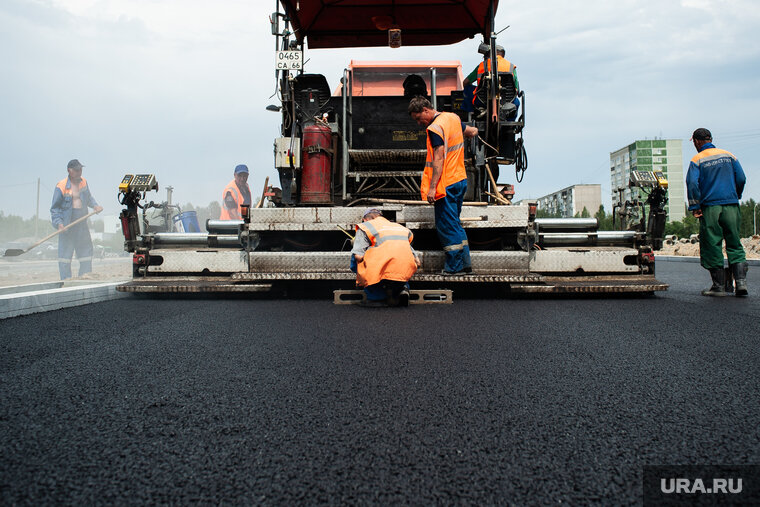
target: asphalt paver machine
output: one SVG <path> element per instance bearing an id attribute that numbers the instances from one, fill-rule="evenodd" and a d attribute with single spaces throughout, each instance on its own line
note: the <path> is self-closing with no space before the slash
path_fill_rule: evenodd
<path id="1" fill-rule="evenodd" d="M 484 61 L 496 61 L 495 17 L 497 0 L 396 0 L 368 2 L 360 0 L 281 0 L 270 20 L 277 43 L 275 63 L 280 103 L 267 108 L 281 114 L 281 135 L 274 142 L 274 165 L 278 172 L 280 188 L 267 188 L 267 198 L 242 209 L 242 221 L 208 220 L 205 233 L 153 232 L 138 216 L 147 192 L 158 188 L 154 175 L 127 175 L 119 186 L 125 246 L 133 255 L 134 279 L 118 289 L 131 292 L 255 292 L 327 282 L 332 288 L 351 288 L 356 277 L 349 269 L 350 237 L 366 206 L 378 207 L 386 217 L 412 229 L 422 265 L 410 282 L 420 287 L 497 286 L 511 293 L 618 292 L 649 293 L 668 288 L 654 278 L 654 247 L 660 245 L 664 227 L 664 177 L 641 171 L 630 185 L 651 190 L 643 218 L 624 231 L 599 231 L 596 219 L 536 219 L 536 204 L 511 205 L 512 184 L 498 182 L 514 173 L 520 182 L 528 166 L 523 135 L 525 124 L 525 92 L 518 92 L 522 103 L 517 117 L 512 101 L 518 95 L 510 75 L 487 71 L 476 91 L 484 108 L 473 109 L 472 89 L 465 89 L 459 61 L 351 61 L 340 76 L 330 76 L 336 84 L 332 89 L 325 74 L 305 72 L 305 49 L 386 46 L 442 46 L 475 37 L 483 38 L 478 50 Z M 456 113 L 465 123 L 477 127 L 480 134 L 464 143 L 468 188 L 461 216 L 471 250 L 473 274 L 442 276 L 444 256 L 435 231 L 433 207 L 421 200 L 419 187 L 426 156 L 426 133 L 406 113 L 410 98 L 417 95 L 427 96 L 436 110 Z"/>

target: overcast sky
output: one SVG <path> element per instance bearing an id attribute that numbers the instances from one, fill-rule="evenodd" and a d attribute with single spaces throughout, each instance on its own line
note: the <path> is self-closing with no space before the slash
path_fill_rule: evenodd
<path id="1" fill-rule="evenodd" d="M 35 214 L 37 178 L 41 178 L 40 215 L 48 218 L 53 187 L 65 174 L 68 159 L 79 158 L 94 195 L 109 215 L 119 213 L 116 188 L 124 173 L 155 173 L 162 190 L 148 199 L 164 200 L 166 185 L 174 186 L 174 201 L 202 206 L 218 199 L 236 164 L 245 163 L 252 169 L 249 184 L 257 195 L 267 175 L 276 182 L 271 144 L 279 134 L 279 114 L 264 111 L 274 100 L 274 40 L 267 20 L 275 5 L 273 0 L 2 0 L 0 4 L 1 122 L 0 133 L 0 211 L 29 218 Z M 760 3 L 755 0 L 537 0 L 533 2 L 500 1 L 497 28 L 511 27 L 498 37 L 510 60 L 518 66 L 521 87 L 527 94 L 526 144 L 530 165 L 515 199 L 534 198 L 577 183 L 601 183 L 603 204 L 610 211 L 609 153 L 642 138 L 684 139 L 684 169 L 694 152 L 688 138 L 697 126 L 711 129 L 717 146 L 736 153 L 749 178 L 744 197 L 760 200 L 760 124 Z M 461 59 L 465 74 L 478 62 L 478 38 L 450 46 L 390 49 L 307 50 L 307 72 L 324 74 L 333 90 L 350 59 Z M 500 180 L 515 183 L 512 171 Z"/>

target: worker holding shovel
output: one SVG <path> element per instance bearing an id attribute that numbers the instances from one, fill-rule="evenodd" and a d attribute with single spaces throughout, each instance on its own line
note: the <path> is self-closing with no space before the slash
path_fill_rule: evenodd
<path id="1" fill-rule="evenodd" d="M 90 192 L 87 182 L 82 176 L 83 165 L 76 159 L 72 159 L 67 165 L 68 177 L 60 181 L 55 188 L 50 212 L 53 227 L 59 230 L 58 260 L 60 276 L 63 280 L 71 277 L 71 264 L 73 255 L 75 250 L 79 264 L 79 277 L 92 271 L 92 260 L 93 246 L 86 219 L 81 220 L 92 213 L 88 213 L 88 208 L 93 208 L 94 213 L 99 213 L 103 208 L 99 206 Z M 78 224 L 71 224 L 79 219 Z"/>

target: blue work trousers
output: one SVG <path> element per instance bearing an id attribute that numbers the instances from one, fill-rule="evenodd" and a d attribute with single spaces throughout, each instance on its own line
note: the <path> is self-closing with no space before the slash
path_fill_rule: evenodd
<path id="1" fill-rule="evenodd" d="M 466 233 L 460 222 L 460 216 L 463 200 L 467 187 L 467 180 L 466 179 L 446 187 L 446 196 L 435 201 L 434 208 L 437 233 L 445 253 L 445 262 L 444 269 L 448 272 L 456 273 L 471 267 L 470 251 Z"/>
<path id="2" fill-rule="evenodd" d="M 409 284 L 403 282 L 387 280 L 381 280 L 381 282 L 364 287 L 364 292 L 368 301 L 383 301 L 387 299 L 388 295 L 388 290 L 390 290 L 393 296 L 397 297 L 401 290 L 405 289 L 409 290 Z M 350 268 L 352 272 L 356 273 L 358 267 L 356 259 L 354 255 L 350 255 Z"/>
<path id="3" fill-rule="evenodd" d="M 72 274 L 71 265 L 73 255 L 75 251 L 79 264 L 79 277 L 92 271 L 92 263 L 93 247 L 87 221 L 85 221 L 59 234 L 58 253 L 59 272 L 61 280 L 71 278 Z M 80 210 L 74 209 L 72 215 L 72 221 L 77 219 L 87 214 L 87 209 Z"/>

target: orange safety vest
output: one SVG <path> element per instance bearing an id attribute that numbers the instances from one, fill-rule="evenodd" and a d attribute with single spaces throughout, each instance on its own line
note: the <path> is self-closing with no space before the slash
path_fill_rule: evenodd
<path id="1" fill-rule="evenodd" d="M 501 73 L 504 72 L 514 74 L 514 71 L 516 68 L 511 62 L 503 57 L 497 55 L 497 72 Z M 477 82 L 479 87 L 481 79 L 485 73 L 484 66 L 483 62 L 480 62 L 477 72 Z M 487 63 L 489 73 L 491 69 L 491 62 L 488 58 Z"/>
<path id="2" fill-rule="evenodd" d="M 222 195 L 221 212 L 220 220 L 238 220 L 242 219 L 240 212 L 240 206 L 245 202 L 242 194 L 237 187 L 235 180 L 233 179 L 225 188 Z M 228 192 L 231 194 L 236 203 L 236 208 L 233 210 L 229 210 L 225 205 L 225 199 Z"/>
<path id="3" fill-rule="evenodd" d="M 369 221 L 357 224 L 356 228 L 365 232 L 369 239 L 371 246 L 365 251 L 363 261 L 357 264 L 357 286 L 362 287 L 376 284 L 383 280 L 389 280 L 406 282 L 413 276 L 417 268 L 413 252 L 410 246 L 414 236 L 411 231 L 402 225 L 391 222 L 382 217 L 377 217 Z"/>
<path id="4" fill-rule="evenodd" d="M 58 182 L 54 191 L 53 201 L 50 209 L 52 225 L 55 229 L 59 224 L 67 225 L 72 222 L 73 206 L 73 189 L 74 183 L 67 177 Z M 82 178 L 78 185 L 79 189 L 79 194 L 82 204 L 82 210 L 86 212 L 89 207 L 95 207 L 97 205 L 90 192 L 86 178 Z M 58 192 L 60 192 L 60 200 L 58 197 Z M 69 185 L 67 189 L 67 182 Z"/>
<path id="5" fill-rule="evenodd" d="M 497 73 L 507 73 L 512 74 L 514 80 L 514 72 L 517 67 L 503 57 L 497 55 Z M 483 62 L 480 62 L 477 71 L 477 87 L 473 94 L 472 103 L 476 105 L 478 98 L 478 88 L 480 87 L 481 79 L 485 74 Z M 487 60 L 489 72 L 491 69 L 491 61 Z"/>
<path id="6" fill-rule="evenodd" d="M 72 193 L 71 186 L 68 188 L 66 188 L 67 183 L 70 179 L 67 177 L 58 182 L 56 186 L 61 192 L 64 197 Z M 82 176 L 80 181 L 79 186 L 80 191 L 86 187 L 87 187 L 87 182 Z M 87 203 L 85 203 L 85 208 L 87 207 Z"/>
<path id="7" fill-rule="evenodd" d="M 446 187 L 463 180 L 467 178 L 464 162 L 464 139 L 461 124 L 461 119 L 454 113 L 444 112 L 436 116 L 427 129 L 439 135 L 444 141 L 444 147 L 445 155 L 441 177 L 436 187 L 435 200 L 446 197 Z M 427 138 L 427 157 L 420 187 L 422 200 L 426 200 L 430 187 L 433 171 L 433 150 L 428 134 Z"/>

